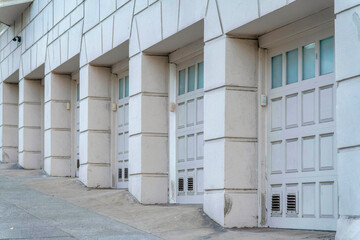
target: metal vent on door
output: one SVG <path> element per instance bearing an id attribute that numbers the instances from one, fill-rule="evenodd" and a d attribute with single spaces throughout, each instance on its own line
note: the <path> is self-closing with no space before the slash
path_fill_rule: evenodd
<path id="1" fill-rule="evenodd" d="M 184 179 L 183 178 L 179 178 L 178 181 L 178 190 L 179 192 L 183 192 L 184 190 Z"/>
<path id="2" fill-rule="evenodd" d="M 124 171 L 124 178 L 126 182 L 128 179 L 128 168 L 125 168 Z"/>
<path id="3" fill-rule="evenodd" d="M 273 194 L 272 196 L 271 209 L 272 213 L 280 213 L 281 210 L 280 205 L 280 194 Z"/>
<path id="4" fill-rule="evenodd" d="M 193 187 L 193 178 L 191 177 L 192 178 L 188 178 L 187 181 L 187 190 L 189 191 L 193 191 L 194 190 Z"/>
<path id="5" fill-rule="evenodd" d="M 297 201 L 296 194 L 294 193 L 288 193 L 287 196 L 287 213 L 289 214 L 293 214 L 295 213 L 296 215 L 297 205 Z"/>

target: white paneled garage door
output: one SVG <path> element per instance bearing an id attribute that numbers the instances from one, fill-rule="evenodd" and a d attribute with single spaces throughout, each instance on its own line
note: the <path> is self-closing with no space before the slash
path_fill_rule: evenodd
<path id="1" fill-rule="evenodd" d="M 268 161 L 267 165 L 269 186 L 268 191 L 268 222 L 270 227 L 302 229 L 335 230 L 338 216 L 338 207 L 336 146 L 334 133 L 335 129 L 335 91 L 334 60 L 334 39 L 330 30 L 326 30 L 315 35 L 307 36 L 280 47 L 269 50 L 268 55 L 268 92 L 268 140 L 267 144 L 268 154 Z"/>
<path id="2" fill-rule="evenodd" d="M 117 117 L 117 152 L 116 156 L 117 170 L 117 188 L 128 188 L 128 183 L 129 169 L 128 171 L 129 161 L 128 147 L 129 139 L 129 75 L 125 75 L 120 77 L 118 82 L 118 86 L 117 109 L 118 116 Z"/>
<path id="3" fill-rule="evenodd" d="M 203 183 L 204 174 L 203 163 L 203 114 L 204 94 L 203 90 L 204 80 L 203 60 L 198 60 L 194 60 L 178 66 L 177 79 L 177 155 L 176 161 L 177 181 L 177 203 L 202 203 L 204 190 Z"/>

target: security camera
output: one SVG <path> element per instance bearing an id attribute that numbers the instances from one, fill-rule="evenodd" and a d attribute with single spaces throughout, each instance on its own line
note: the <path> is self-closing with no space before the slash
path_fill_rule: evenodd
<path id="1" fill-rule="evenodd" d="M 15 43 L 16 41 L 20 43 L 21 41 L 21 37 L 19 36 L 17 36 L 12 39 Z"/>

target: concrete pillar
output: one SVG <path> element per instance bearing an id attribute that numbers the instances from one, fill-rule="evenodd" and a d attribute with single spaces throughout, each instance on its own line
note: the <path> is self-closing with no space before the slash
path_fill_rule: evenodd
<path id="1" fill-rule="evenodd" d="M 0 148 L 0 161 L 4 163 L 18 163 L 18 95 L 18 85 L 2 82 L 0 85 L 0 96 L 1 94 L 0 103 L 0 132 L 1 136 Z"/>
<path id="2" fill-rule="evenodd" d="M 161 56 L 148 56 L 141 53 L 130 59 L 129 67 L 130 85 L 129 116 L 129 170 L 130 174 L 129 179 L 129 190 L 140 202 L 145 204 L 166 203 L 168 202 L 168 125 L 167 117 L 168 103 L 167 104 L 168 92 L 167 82 L 168 74 L 168 58 Z"/>
<path id="3" fill-rule="evenodd" d="M 205 187 L 204 204 L 204 210 L 208 216 L 224 227 L 257 227 L 257 209 L 258 204 L 257 193 L 257 85 L 256 72 L 258 44 L 256 40 L 245 40 L 222 37 L 206 43 L 204 50 L 205 89 L 204 102 L 204 183 Z"/>
<path id="4" fill-rule="evenodd" d="M 19 139 L 19 163 L 23 168 L 28 169 L 40 169 L 42 166 L 42 159 L 41 122 L 41 101 L 43 93 L 43 88 L 41 84 L 41 80 L 35 80 L 21 79 L 19 82 L 19 129 L 18 133 Z"/>
<path id="5" fill-rule="evenodd" d="M 80 163 L 79 178 L 85 185 L 89 187 L 106 188 L 111 187 L 110 150 L 110 120 L 111 108 L 110 104 L 111 98 L 111 72 L 109 68 L 86 65 L 80 69 Z"/>
<path id="6" fill-rule="evenodd" d="M 50 73 L 45 78 L 45 97 L 44 116 L 45 120 L 44 133 L 44 169 L 46 173 L 52 176 L 70 176 L 71 174 L 70 170 L 71 162 L 71 113 L 70 108 L 71 104 L 71 80 L 69 75 L 61 75 Z"/>
<path id="7" fill-rule="evenodd" d="M 337 240 L 360 239 L 360 171 L 360 126 L 359 122 L 360 116 L 360 100 L 359 96 L 360 90 L 360 70 L 359 66 L 360 58 L 360 10 L 359 1 L 348 0 L 350 1 L 335 0 L 335 11 L 336 15 L 335 26 L 335 76 L 338 85 L 336 95 L 336 126 L 338 170 L 339 204 L 339 217 L 336 238 Z"/>

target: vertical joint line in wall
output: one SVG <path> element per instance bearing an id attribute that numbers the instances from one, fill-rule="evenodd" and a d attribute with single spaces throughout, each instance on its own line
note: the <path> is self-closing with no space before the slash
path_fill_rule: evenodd
<path id="1" fill-rule="evenodd" d="M 100 31 L 101 35 L 101 39 L 100 37 L 101 43 L 100 41 L 101 45 L 101 53 L 103 54 L 104 53 L 103 50 L 103 27 L 102 23 L 99 23 Z"/>
<path id="2" fill-rule="evenodd" d="M 69 41 L 70 37 L 70 31 L 68 31 L 67 34 L 67 47 L 68 45 L 67 50 L 67 60 L 69 60 L 70 56 L 70 49 L 69 51 L 70 47 L 70 39 Z"/>
<path id="3" fill-rule="evenodd" d="M 140 37 L 138 29 L 137 19 L 135 18 L 136 29 L 137 35 L 137 39 L 138 43 L 139 51 L 141 51 L 140 41 Z"/>
<path id="4" fill-rule="evenodd" d="M 182 0 L 178 0 L 178 14 L 177 18 L 178 16 L 177 23 L 177 31 L 179 31 L 179 27 L 180 13 L 180 1 Z"/>
<path id="5" fill-rule="evenodd" d="M 115 33 L 114 35 L 115 31 L 115 14 L 111 17 L 113 18 L 112 21 L 113 22 L 112 25 L 113 25 L 112 28 L 112 46 L 114 49 L 114 37 Z"/>
<path id="6" fill-rule="evenodd" d="M 65 2 L 67 1 L 64 0 L 63 3 L 63 12 L 62 19 L 58 21 L 60 22 L 58 22 L 59 24 L 63 18 L 64 19 L 66 17 L 65 14 Z"/>
<path id="7" fill-rule="evenodd" d="M 55 56 L 55 48 L 53 47 L 51 48 L 52 52 L 52 55 Z M 59 45 L 60 43 L 60 38 L 55 41 L 59 41 Z M 60 49 L 60 54 L 61 52 L 61 48 Z M 55 42 L 54 40 L 54 42 L 53 45 Z M 59 46 L 61 47 L 61 45 Z M 53 67 L 55 67 L 54 65 Z M 49 56 L 50 56 L 50 55 L 49 54 Z M 61 59 L 61 56 L 60 57 Z M 49 59 L 50 59 L 50 58 L 49 57 Z"/>
<path id="8" fill-rule="evenodd" d="M 86 35 L 82 34 L 81 41 L 80 46 L 80 56 L 81 54 L 81 50 L 82 50 L 81 48 L 83 45 L 82 43 L 84 42 L 84 52 L 86 61 L 87 64 L 88 58 L 86 49 L 86 45 L 85 36 Z M 83 33 L 84 30 L 84 20 L 82 20 L 82 33 Z M 80 82 L 80 76 L 79 78 L 79 84 Z M 80 67 L 82 67 L 81 65 Z"/>
<path id="9" fill-rule="evenodd" d="M 30 68 L 31 70 L 32 63 L 31 50 L 31 49 L 30 47 L 27 51 L 26 49 L 26 53 L 28 51 L 30 52 L 28 53 L 30 56 Z"/>
<path id="10" fill-rule="evenodd" d="M 37 67 L 37 59 L 38 55 L 37 57 L 38 48 L 38 44 L 36 44 L 35 46 L 34 44 L 35 52 L 35 60 L 34 67 L 36 68 L 32 69 L 32 71 L 36 69 Z"/>
<path id="11" fill-rule="evenodd" d="M 99 17 L 98 21 L 99 21 L 98 23 L 101 29 L 101 52 L 103 55 L 103 26 L 101 21 L 99 20 L 101 19 L 100 14 L 101 14 L 100 7 L 101 7 L 100 0 L 98 0 L 99 7 L 98 9 L 99 13 Z"/>
<path id="12" fill-rule="evenodd" d="M 100 6 L 101 8 L 100 0 L 98 0 L 98 11 L 99 15 L 98 20 L 98 24 L 102 24 L 100 22 L 100 13 L 101 15 Z M 84 18 L 85 20 L 85 16 L 84 14 Z"/>
<path id="13" fill-rule="evenodd" d="M 134 17 L 135 13 L 135 10 L 136 0 L 132 1 L 134 2 L 133 6 L 132 15 L 130 26 L 130 30 L 129 39 L 130 39 L 133 33 L 132 32 L 132 28 L 134 23 L 135 15 Z M 115 18 L 114 20 L 114 26 L 115 24 Z"/>
<path id="14" fill-rule="evenodd" d="M 163 13 L 162 15 L 163 10 L 162 6 L 162 2 L 160 1 L 159 5 L 160 3 L 160 11 L 161 25 L 161 38 L 163 41 Z"/>
<path id="15" fill-rule="evenodd" d="M 61 41 L 61 37 L 60 37 L 55 41 L 59 41 L 60 56 L 60 66 L 62 62 L 61 61 L 62 57 L 61 59 L 62 56 L 62 53 L 61 48 L 62 50 L 61 45 L 62 47 Z M 54 53 L 53 56 L 55 56 Z M 54 47 L 53 49 L 55 49 Z"/>
<path id="16" fill-rule="evenodd" d="M 208 16 L 207 15 L 209 3 L 210 0 L 207 0 L 205 11 L 205 16 L 204 17 Z"/>
<path id="17" fill-rule="evenodd" d="M 222 33 L 223 35 L 224 33 L 224 32 L 222 24 L 222 20 L 219 8 L 217 1 L 218 0 L 214 0 L 217 8 L 218 16 L 219 20 Z"/>

